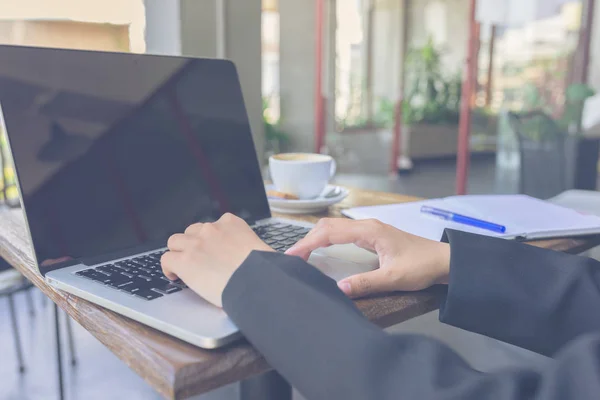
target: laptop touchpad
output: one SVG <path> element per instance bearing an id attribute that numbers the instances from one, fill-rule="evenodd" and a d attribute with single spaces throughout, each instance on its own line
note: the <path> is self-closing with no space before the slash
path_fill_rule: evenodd
<path id="1" fill-rule="evenodd" d="M 376 255 L 361 249 L 353 245 L 345 246 L 332 246 L 331 248 L 318 250 L 311 255 L 308 262 L 328 276 L 338 281 L 353 275 L 373 270 L 378 267 L 378 259 Z"/>

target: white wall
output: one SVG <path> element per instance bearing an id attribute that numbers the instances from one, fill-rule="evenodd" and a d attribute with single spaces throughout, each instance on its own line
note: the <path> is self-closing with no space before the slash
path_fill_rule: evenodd
<path id="1" fill-rule="evenodd" d="M 181 6 L 179 1 L 151 0 L 145 0 L 145 9 L 146 27 L 145 32 L 146 52 L 152 54 L 181 55 Z"/>
<path id="2" fill-rule="evenodd" d="M 283 131 L 290 135 L 294 151 L 314 151 L 314 129 L 315 71 L 316 67 L 315 48 L 316 37 L 315 32 L 316 25 L 315 8 L 311 3 L 299 0 L 279 0 L 280 18 L 280 80 L 281 122 Z"/>
<path id="3" fill-rule="evenodd" d="M 225 58 L 231 59 L 236 64 L 241 83 L 256 149 L 260 160 L 264 151 L 264 128 L 262 116 L 262 101 L 261 84 L 262 80 L 261 61 L 261 0 L 225 0 L 225 16 L 224 37 L 220 37 L 218 30 L 216 0 L 144 0 L 147 18 L 146 29 L 147 53 L 180 54 L 190 56 L 217 58 L 218 54 L 219 41 L 224 42 Z"/>
<path id="4" fill-rule="evenodd" d="M 374 13 L 373 46 L 373 91 L 375 102 L 375 107 L 377 107 L 377 99 L 383 97 L 392 100 L 398 99 L 399 78 L 403 66 L 401 52 L 401 35 L 403 31 L 402 25 L 405 0 L 385 0 L 377 3 L 377 7 Z"/>
<path id="5" fill-rule="evenodd" d="M 594 23 L 592 34 L 591 49 L 591 64 L 589 67 L 589 80 L 590 84 L 594 87 L 596 91 L 600 93 L 600 5 L 597 4 L 595 8 Z"/>

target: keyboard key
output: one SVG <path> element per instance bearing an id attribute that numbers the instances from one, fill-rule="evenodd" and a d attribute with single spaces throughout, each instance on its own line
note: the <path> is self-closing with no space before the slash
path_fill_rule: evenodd
<path id="1" fill-rule="evenodd" d="M 131 271 L 132 268 L 125 265 L 126 264 L 122 264 L 120 265 L 116 265 L 117 267 L 123 271 L 127 271 L 125 272 Z"/>
<path id="2" fill-rule="evenodd" d="M 161 279 L 162 282 L 155 281 L 154 280 L 150 286 L 151 288 L 160 292 L 161 293 L 166 294 L 170 294 L 181 291 L 182 289 L 181 287 L 177 285 L 170 282 L 162 281 Z"/>
<path id="3" fill-rule="evenodd" d="M 187 285 L 180 279 L 177 280 L 172 283 L 174 283 L 180 286 L 185 289 L 186 287 L 187 289 Z"/>
<path id="4" fill-rule="evenodd" d="M 107 269 L 115 273 L 119 273 L 123 271 L 123 270 L 119 268 L 114 265 L 109 265 L 105 267 L 107 268 Z"/>
<path id="5" fill-rule="evenodd" d="M 133 292 L 133 294 L 137 297 L 143 298 L 143 299 L 147 300 L 151 300 L 162 297 L 163 295 L 155 291 L 147 289 L 143 289 Z"/>
<path id="6" fill-rule="evenodd" d="M 94 270 L 99 273 L 108 276 L 110 276 L 115 273 L 103 267 L 99 267 Z"/>
<path id="7" fill-rule="evenodd" d="M 143 261 L 135 259 L 134 260 L 133 258 L 132 263 L 138 266 L 139 267 L 145 267 L 146 265 L 147 264 L 143 262 Z"/>
<path id="8" fill-rule="evenodd" d="M 133 294 L 138 291 L 141 290 L 136 284 L 132 282 L 129 282 L 125 284 L 118 287 L 118 289 L 119 289 L 128 293 Z"/>
<path id="9" fill-rule="evenodd" d="M 108 279 L 110 278 L 103 274 L 101 274 L 97 272 L 92 269 L 88 270 L 86 270 L 77 272 L 76 274 L 85 278 L 104 283 L 105 280 L 110 280 Z"/>
<path id="10" fill-rule="evenodd" d="M 115 274 L 114 275 L 110 277 L 106 280 L 102 283 L 104 283 L 109 286 L 113 287 L 118 288 L 119 286 L 131 281 L 131 278 L 129 278 L 123 275 L 119 275 Z"/>
<path id="11" fill-rule="evenodd" d="M 110 264 L 77 272 L 76 275 L 90 279 L 127 293 L 133 294 L 141 298 L 148 300 L 152 300 L 166 295 L 176 293 L 188 287 L 180 280 L 172 282 L 166 278 L 162 272 L 162 268 L 160 264 L 160 258 L 164 252 L 162 251 L 128 260 L 125 260 Z"/>

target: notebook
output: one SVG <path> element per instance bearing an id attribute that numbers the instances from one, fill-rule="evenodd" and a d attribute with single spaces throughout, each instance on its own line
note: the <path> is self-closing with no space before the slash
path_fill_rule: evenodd
<path id="1" fill-rule="evenodd" d="M 577 211 L 524 195 L 470 195 L 468 196 L 458 196 L 407 203 L 378 206 L 351 208 L 343 211 L 344 215 L 354 219 L 369 219 L 373 218 L 415 235 L 434 240 L 440 240 L 445 229 L 447 228 L 485 235 L 512 239 L 529 240 L 562 237 L 580 236 L 600 233 L 600 217 L 581 213 Z M 460 214 L 506 226 L 506 232 L 502 234 L 491 231 L 437 218 L 420 212 L 422 205 L 427 205 Z"/>

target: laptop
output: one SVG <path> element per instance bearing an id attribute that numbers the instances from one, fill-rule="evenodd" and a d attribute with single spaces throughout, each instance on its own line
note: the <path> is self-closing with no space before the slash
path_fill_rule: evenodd
<path id="1" fill-rule="evenodd" d="M 180 281 L 172 282 L 162 275 L 160 262 L 168 237 L 194 223 L 215 221 L 226 211 L 242 217 L 273 249 L 283 252 L 306 234 L 312 225 L 271 217 L 236 68 L 231 62 L 223 60 L 10 46 L 0 46 L 0 105 L 17 176 L 21 198 L 39 272 L 49 284 L 200 347 L 217 349 L 241 336 L 237 328 L 222 310 L 203 300 Z M 336 279 L 373 269 L 376 257 L 345 246 L 313 254 L 310 263 Z"/>

